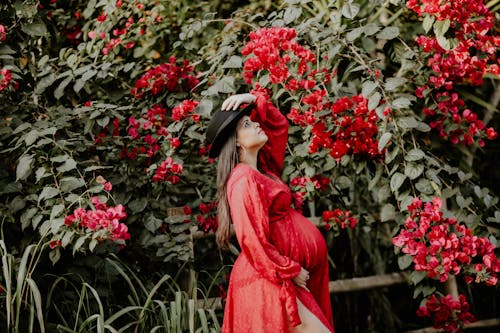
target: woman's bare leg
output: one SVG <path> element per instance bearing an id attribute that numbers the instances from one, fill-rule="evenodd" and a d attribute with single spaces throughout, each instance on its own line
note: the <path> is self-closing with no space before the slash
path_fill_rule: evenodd
<path id="1" fill-rule="evenodd" d="M 304 306 L 302 302 L 297 298 L 298 311 L 302 322 L 300 325 L 291 328 L 290 331 L 292 333 L 332 333 L 328 329 L 309 309 Z"/>

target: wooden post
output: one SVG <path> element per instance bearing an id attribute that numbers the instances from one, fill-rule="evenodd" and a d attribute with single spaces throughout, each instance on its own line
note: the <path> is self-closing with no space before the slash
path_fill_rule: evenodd
<path id="1" fill-rule="evenodd" d="M 190 259 L 187 265 L 187 270 L 185 267 L 181 275 L 181 280 L 179 284 L 184 291 L 186 291 L 190 298 L 194 299 L 196 303 L 197 292 L 196 277 L 196 272 L 194 268 L 194 236 L 196 229 L 194 226 L 189 229 L 190 233 L 187 242 L 189 248 L 190 254 Z M 167 209 L 167 216 L 171 217 L 172 216 L 184 215 L 184 211 L 182 207 L 172 207 Z"/>

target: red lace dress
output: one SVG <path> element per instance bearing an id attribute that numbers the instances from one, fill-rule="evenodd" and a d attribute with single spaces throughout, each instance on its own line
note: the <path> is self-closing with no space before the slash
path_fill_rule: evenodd
<path id="1" fill-rule="evenodd" d="M 266 175 L 243 163 L 237 165 L 228 179 L 227 187 L 232 219 L 241 251 L 235 263 L 231 273 L 222 329 L 222 333 L 289 333 L 289 327 L 300 324 L 300 318 L 298 314 L 297 298 L 328 328 L 333 332 L 333 322 L 330 297 L 328 285 L 329 278 L 326 242 L 316 226 L 292 208 L 292 194 L 287 185 L 280 179 L 288 136 L 288 121 L 274 105 L 259 96 L 251 119 L 258 121 L 268 136 L 268 141 L 259 153 L 259 168 L 272 177 Z M 311 273 L 307 285 L 310 292 L 294 284 L 292 279 L 299 274 L 302 266 Z"/>

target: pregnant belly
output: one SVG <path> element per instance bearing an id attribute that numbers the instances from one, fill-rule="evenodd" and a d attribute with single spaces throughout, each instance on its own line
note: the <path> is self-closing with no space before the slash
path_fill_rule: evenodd
<path id="1" fill-rule="evenodd" d="M 327 258 L 327 250 L 325 240 L 321 233 L 315 225 L 301 214 L 291 209 L 288 215 L 282 219 L 276 221 L 270 225 L 271 242 L 276 246 L 281 253 L 300 263 L 305 269 L 312 270 L 317 266 L 322 265 Z"/>

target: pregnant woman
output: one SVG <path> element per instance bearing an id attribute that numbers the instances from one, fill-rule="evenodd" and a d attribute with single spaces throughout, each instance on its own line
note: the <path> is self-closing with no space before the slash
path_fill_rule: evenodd
<path id="1" fill-rule="evenodd" d="M 222 328 L 222 333 L 334 333 L 330 296 L 328 286 L 329 278 L 326 242 L 316 226 L 292 208 L 292 195 L 290 189 L 281 179 L 288 134 L 288 121 L 278 109 L 262 93 L 232 95 L 223 102 L 221 109 L 214 114 L 207 129 L 206 138 L 210 145 L 209 157 L 218 157 L 217 178 L 218 220 L 217 241 L 220 247 L 227 248 L 230 236 L 230 224 L 233 224 L 241 252 L 234 264 L 231 274 Z M 240 108 L 244 103 L 249 106 Z"/>

